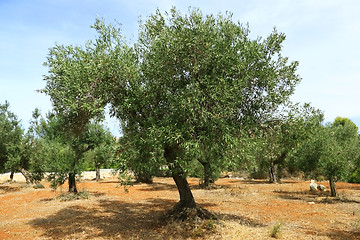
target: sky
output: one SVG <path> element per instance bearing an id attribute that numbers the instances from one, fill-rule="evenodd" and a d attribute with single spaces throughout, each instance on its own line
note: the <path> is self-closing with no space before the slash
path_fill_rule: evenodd
<path id="1" fill-rule="evenodd" d="M 291 99 L 295 102 L 310 103 L 314 107 L 323 111 L 325 116 L 325 122 L 331 122 L 338 116 L 350 118 L 360 128 L 360 1 L 356 0 L 236 0 L 192 0 L 101 0 L 0 0 L 0 103 L 2 104 L 7 100 L 10 104 L 10 108 L 22 121 L 22 126 L 27 129 L 33 109 L 39 108 L 44 115 L 52 108 L 49 97 L 36 91 L 46 86 L 42 76 L 47 74 L 47 68 L 43 66 L 51 47 L 57 44 L 72 45 L 83 45 L 89 40 L 95 38 L 96 34 L 90 27 L 97 17 L 104 18 L 108 24 L 115 20 L 122 24 L 123 35 L 131 42 L 136 42 L 139 18 L 144 20 L 158 9 L 163 12 L 170 10 L 173 5 L 185 15 L 190 7 L 198 8 L 205 14 L 232 12 L 234 21 L 249 25 L 252 38 L 265 37 L 271 33 L 274 27 L 280 32 L 285 33 L 286 39 L 283 45 L 282 55 L 289 57 L 289 61 L 299 61 L 298 73 L 302 79 Z M 121 132 L 116 120 L 107 119 L 108 126 L 116 136 Z"/>

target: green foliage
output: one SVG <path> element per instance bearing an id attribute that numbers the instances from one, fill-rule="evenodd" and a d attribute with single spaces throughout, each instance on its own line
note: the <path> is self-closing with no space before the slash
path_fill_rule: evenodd
<path id="1" fill-rule="evenodd" d="M 333 123 L 326 126 L 319 126 L 308 141 L 304 142 L 297 152 L 294 156 L 303 170 L 313 176 L 324 176 L 329 180 L 333 179 L 334 180 L 347 179 L 350 172 L 354 168 L 355 160 L 359 159 L 360 153 L 359 142 L 357 128 L 351 121 L 339 121 L 338 117 Z M 336 197 L 336 189 L 332 190 L 332 195 Z"/>
<path id="2" fill-rule="evenodd" d="M 133 183 L 131 175 L 126 171 L 122 171 L 124 172 L 120 172 L 120 174 L 118 176 L 119 182 L 120 180 L 120 185 L 124 187 L 125 192 L 128 193 L 129 191 L 128 192 L 129 187 L 133 186 Z"/>
<path id="3" fill-rule="evenodd" d="M 23 131 L 20 125 L 20 122 L 17 117 L 14 113 L 10 111 L 10 105 L 7 101 L 4 104 L 0 104 L 0 172 L 10 171 L 11 170 L 17 170 L 21 163 L 22 157 L 20 153 L 22 151 L 23 137 Z"/>
<path id="4" fill-rule="evenodd" d="M 90 123 L 88 127 L 87 131 L 85 135 L 85 142 L 87 146 L 87 150 L 84 154 L 84 164 L 91 168 L 93 170 L 97 168 L 104 167 L 108 167 L 112 165 L 115 160 L 116 147 L 116 143 L 114 138 L 108 129 L 102 125 L 97 123 Z"/>
<path id="5" fill-rule="evenodd" d="M 120 162 L 119 170 L 129 170 L 133 172 L 137 181 L 147 183 L 151 183 L 154 176 L 158 175 L 160 169 L 165 163 L 161 149 L 156 142 L 145 141 L 143 138 L 136 134 L 139 138 L 134 136 L 136 135 L 128 134 L 121 139 L 120 144 L 121 145 Z M 124 169 L 124 164 L 126 166 Z"/>
<path id="6" fill-rule="evenodd" d="M 283 109 L 279 109 L 274 113 L 273 117 L 266 122 L 259 124 L 259 127 L 252 129 L 252 137 L 248 140 L 252 142 L 251 148 L 253 155 L 253 162 L 254 170 L 251 174 L 255 177 L 253 178 L 264 177 L 265 174 L 268 175 L 271 182 L 275 182 L 279 180 L 281 176 L 281 170 L 284 168 L 294 171 L 298 170 L 291 161 L 291 155 L 301 144 L 309 138 L 316 127 L 320 125 L 323 117 L 321 112 L 313 108 L 307 104 L 303 106 L 287 104 Z"/>
<path id="7" fill-rule="evenodd" d="M 348 182 L 353 183 L 360 183 L 360 168 L 356 168 L 351 174 L 350 172 L 350 175 L 348 179 L 347 180 Z"/>
<path id="8" fill-rule="evenodd" d="M 69 172 L 80 172 L 82 166 L 76 165 L 74 166 L 75 153 L 72 148 L 68 145 L 52 140 L 44 140 L 42 143 L 42 148 L 39 152 L 39 154 L 46 163 L 46 170 L 51 173 L 48 176 L 48 180 L 52 182 L 51 187 L 56 188 L 61 185 L 67 180 Z"/>

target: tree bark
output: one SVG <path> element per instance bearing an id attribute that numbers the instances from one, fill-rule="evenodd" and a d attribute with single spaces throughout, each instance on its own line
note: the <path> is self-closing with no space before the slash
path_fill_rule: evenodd
<path id="1" fill-rule="evenodd" d="M 196 208 L 196 203 L 192 193 L 189 185 L 186 179 L 184 171 L 181 166 L 177 163 L 176 159 L 178 151 L 179 151 L 178 146 L 166 146 L 164 149 L 164 156 L 167 162 L 172 173 L 172 176 L 175 182 L 179 192 L 180 200 L 178 204 L 177 203 L 176 208 Z"/>
<path id="2" fill-rule="evenodd" d="M 96 176 L 95 180 L 98 182 L 100 179 L 100 166 L 96 166 Z"/>
<path id="3" fill-rule="evenodd" d="M 14 175 L 14 171 L 11 171 L 10 176 L 10 181 L 13 181 Z"/>
<path id="4" fill-rule="evenodd" d="M 27 184 L 33 183 L 32 182 L 31 176 L 30 172 L 23 168 L 19 168 L 18 170 L 20 171 L 25 178 Z"/>
<path id="5" fill-rule="evenodd" d="M 337 197 L 336 184 L 333 176 L 329 177 L 329 180 L 331 192 L 331 197 Z"/>
<path id="6" fill-rule="evenodd" d="M 71 193 L 76 193 L 74 194 L 78 193 L 76 186 L 76 178 L 75 180 L 76 174 L 74 173 L 69 173 L 68 180 L 69 188 L 68 192 Z"/>

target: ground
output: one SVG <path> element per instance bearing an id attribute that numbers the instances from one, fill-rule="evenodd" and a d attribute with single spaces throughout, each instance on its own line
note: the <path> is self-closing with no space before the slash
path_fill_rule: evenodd
<path id="1" fill-rule="evenodd" d="M 86 175 L 78 185 L 78 190 L 89 192 L 89 199 L 63 201 L 57 197 L 68 189 L 65 185 L 54 191 L 43 181 L 45 188 L 37 189 L 26 185 L 20 175 L 15 176 L 16 182 L 8 182 L 8 175 L 0 176 L 0 239 L 189 239 L 272 239 L 271 234 L 281 239 L 360 239 L 360 184 L 337 183 L 339 198 L 329 198 L 329 192 L 309 192 L 309 182 L 290 180 L 286 180 L 279 184 L 269 184 L 265 181 L 223 178 L 218 180 L 215 187 L 209 190 L 199 188 L 199 179 L 189 179 L 197 203 L 204 208 L 216 214 L 219 220 L 209 220 L 199 223 L 164 223 L 163 218 L 166 211 L 172 208 L 178 200 L 178 193 L 172 178 L 154 178 L 154 184 L 137 184 L 125 190 L 116 178 L 107 172 L 103 172 L 104 179 L 99 182 L 92 181 L 92 176 Z M 325 186 L 329 187 L 326 182 L 320 182 Z"/>

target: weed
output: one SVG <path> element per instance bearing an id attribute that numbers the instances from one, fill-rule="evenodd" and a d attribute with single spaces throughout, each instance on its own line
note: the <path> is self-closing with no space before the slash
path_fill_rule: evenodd
<path id="1" fill-rule="evenodd" d="M 120 181 L 120 185 L 124 187 L 124 190 L 127 194 L 129 191 L 129 187 L 133 186 L 132 179 L 130 175 L 125 172 L 120 174 L 119 174 L 118 178 Z"/>
<path id="2" fill-rule="evenodd" d="M 270 232 L 270 237 L 275 238 L 279 238 L 281 234 L 281 229 L 284 224 L 282 221 L 280 222 L 275 224 L 272 228 Z"/>

